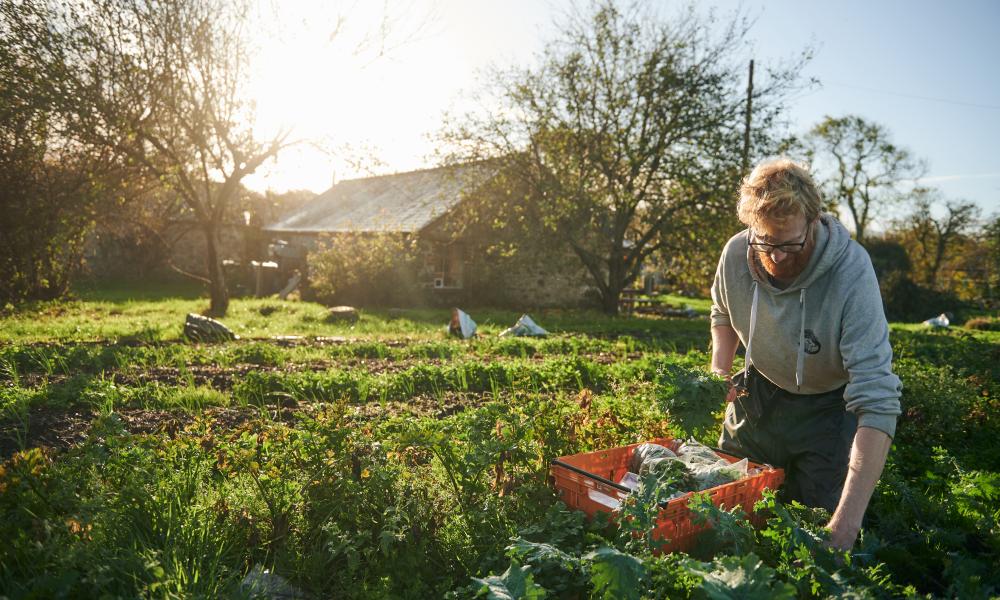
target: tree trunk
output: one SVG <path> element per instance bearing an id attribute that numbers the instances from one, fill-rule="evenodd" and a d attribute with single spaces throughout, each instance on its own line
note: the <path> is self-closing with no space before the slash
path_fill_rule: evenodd
<path id="1" fill-rule="evenodd" d="M 855 217 L 855 240 L 859 245 L 864 245 L 865 241 L 865 231 L 867 223 L 863 216 L 860 221 Z"/>
<path id="2" fill-rule="evenodd" d="M 224 317 L 228 309 L 229 299 L 224 273 L 218 253 L 218 227 L 214 224 L 205 225 L 204 231 L 206 239 L 206 256 L 210 293 L 210 303 L 209 314 L 214 317 Z"/>
<path id="3" fill-rule="evenodd" d="M 928 286 L 932 289 L 938 290 L 942 288 L 937 279 L 944 257 L 946 248 L 947 240 L 942 233 L 939 233 L 935 251 L 934 259 L 928 274 Z"/>
<path id="4" fill-rule="evenodd" d="M 619 261 L 610 261 L 607 284 L 606 288 L 602 288 L 602 309 L 604 313 L 616 317 L 619 313 L 620 296 L 625 286 L 625 278 L 622 273 L 623 267 Z"/>
<path id="5" fill-rule="evenodd" d="M 607 292 L 602 294 L 602 311 L 606 314 L 612 316 L 617 316 L 619 313 L 619 305 L 621 292 L 621 288 L 615 289 L 611 289 L 609 288 Z"/>

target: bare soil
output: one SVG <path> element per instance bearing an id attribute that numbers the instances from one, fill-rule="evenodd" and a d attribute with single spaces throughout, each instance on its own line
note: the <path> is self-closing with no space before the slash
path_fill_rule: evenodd
<path id="1" fill-rule="evenodd" d="M 157 434 L 175 437 L 199 416 L 211 418 L 214 422 L 213 428 L 220 431 L 236 429 L 248 423 L 262 418 L 262 411 L 266 411 L 268 420 L 292 424 L 303 414 L 307 415 L 315 411 L 318 406 L 308 403 L 288 402 L 260 407 L 210 407 L 198 412 L 159 409 L 121 408 L 114 411 L 128 433 L 134 435 Z M 0 419 L 0 462 L 23 448 L 42 447 L 62 450 L 78 445 L 87 439 L 92 425 L 98 414 L 90 409 L 62 409 L 44 407 L 31 410 L 25 419 Z M 437 396 L 418 395 L 405 402 L 371 403 L 352 407 L 352 416 L 363 421 L 404 416 L 443 418 L 480 405 L 492 400 L 492 394 L 454 393 Z"/>
<path id="2" fill-rule="evenodd" d="M 310 371 L 323 371 L 334 368 L 341 369 L 359 369 L 374 375 L 398 373 L 417 365 L 431 365 L 438 366 L 448 363 L 443 359 L 418 358 L 402 359 L 379 358 L 345 358 L 333 360 L 313 361 L 305 363 L 290 363 L 278 366 L 245 363 L 229 366 L 203 365 L 188 365 L 182 369 L 174 366 L 135 367 L 122 370 L 105 370 L 104 374 L 119 384 L 132 386 L 152 382 L 168 385 L 184 386 L 190 383 L 196 386 L 209 386 L 220 391 L 228 391 L 242 378 L 251 372 L 270 373 L 294 373 Z M 37 387 L 46 381 L 50 384 L 58 384 L 70 378 L 66 374 L 47 375 L 26 373 L 19 376 L 24 387 Z M 578 355 L 603 365 L 608 365 L 622 360 L 622 355 L 602 352 Z M 536 355 L 528 359 L 537 362 L 553 358 L 553 355 Z M 641 357 L 641 353 L 629 353 L 624 360 L 632 360 Z"/>
<path id="3" fill-rule="evenodd" d="M 75 445 L 83 441 L 94 417 L 94 413 L 88 409 L 32 409 L 24 419 L 7 419 L 0 422 L 0 460 L 6 459 L 15 452 L 24 448 L 40 447 L 63 448 Z"/>

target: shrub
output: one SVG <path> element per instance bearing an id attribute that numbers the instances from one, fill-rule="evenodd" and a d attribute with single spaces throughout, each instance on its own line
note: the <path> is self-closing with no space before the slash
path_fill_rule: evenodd
<path id="1" fill-rule="evenodd" d="M 971 318 L 965 323 L 964 327 L 968 329 L 984 330 L 989 331 L 1000 331 L 1000 319 L 996 318 L 983 317 Z"/>
<path id="2" fill-rule="evenodd" d="M 400 234 L 382 233 L 344 233 L 328 237 L 320 243 L 319 248 L 308 256 L 310 272 L 309 285 L 317 300 L 326 304 L 397 305 L 411 300 L 420 289 L 417 282 L 418 268 L 417 253 L 415 241 Z"/>
<path id="3" fill-rule="evenodd" d="M 56 100 L 58 69 L 41 68 L 32 56 L 46 54 L 38 49 L 26 49 L 13 33 L 17 30 L 6 13 L 3 17 L 4 39 L 0 62 L 5 90 L 0 98 L 0 221 L 0 305 L 38 299 L 47 300 L 61 297 L 68 291 L 71 279 L 78 271 L 83 260 L 87 235 L 97 220 L 119 208 L 120 192 L 117 162 L 109 160 L 105 152 L 88 150 L 61 137 L 60 131 L 67 124 L 53 114 L 61 100 Z M 34 9 L 20 7 L 28 14 Z"/>
<path id="4" fill-rule="evenodd" d="M 957 312 L 962 306 L 962 302 L 952 294 L 933 290 L 922 287 L 907 277 L 905 273 L 894 270 L 880 280 L 880 288 L 887 318 L 891 321 L 918 322 L 945 312 Z"/>
<path id="5" fill-rule="evenodd" d="M 895 272 L 906 275 L 911 272 L 911 262 L 903 245 L 890 240 L 878 239 L 867 239 L 864 245 L 870 256 L 875 271 L 880 280 Z"/>

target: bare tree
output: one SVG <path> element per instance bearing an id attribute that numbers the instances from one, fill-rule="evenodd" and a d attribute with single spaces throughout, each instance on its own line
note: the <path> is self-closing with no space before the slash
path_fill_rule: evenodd
<path id="1" fill-rule="evenodd" d="M 893 144 L 888 131 L 883 126 L 852 115 L 839 118 L 827 117 L 813 128 L 806 138 L 810 158 L 817 161 L 820 169 L 829 164 L 829 174 L 822 182 L 829 203 L 835 207 L 846 206 L 854 223 L 856 240 L 862 244 L 871 221 L 885 206 L 902 201 L 906 197 L 895 187 L 900 183 L 916 179 L 926 171 L 924 165 L 906 150 Z"/>

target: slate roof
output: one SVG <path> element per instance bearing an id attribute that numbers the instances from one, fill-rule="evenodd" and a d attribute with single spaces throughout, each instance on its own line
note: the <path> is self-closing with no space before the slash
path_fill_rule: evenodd
<path id="1" fill-rule="evenodd" d="M 265 231 L 280 233 L 370 232 L 418 232 L 459 203 L 466 193 L 473 191 L 494 174 L 495 170 L 481 163 L 444 167 L 343 181 L 266 227 Z"/>

